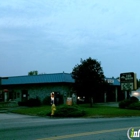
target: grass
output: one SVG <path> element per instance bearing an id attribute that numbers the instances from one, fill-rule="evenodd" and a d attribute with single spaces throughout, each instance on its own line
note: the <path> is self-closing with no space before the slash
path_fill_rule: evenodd
<path id="1" fill-rule="evenodd" d="M 125 117 L 136 116 L 140 116 L 140 111 L 138 110 L 121 109 L 119 107 L 103 106 L 99 105 L 95 105 L 91 108 L 90 106 L 89 108 L 89 104 L 81 104 L 83 105 L 78 105 L 78 107 L 85 111 L 86 111 L 86 115 L 83 117 L 89 117 L 93 118 L 102 117 Z M 38 116 L 45 116 L 51 112 L 51 106 L 43 106 L 39 107 L 31 107 L 15 109 L 10 112 L 21 114 L 31 115 Z M 60 106 L 56 107 L 59 108 L 59 107 Z"/>
<path id="2" fill-rule="evenodd" d="M 87 115 L 85 116 L 90 117 L 125 117 L 136 116 L 140 116 L 140 112 L 139 110 L 135 110 L 121 109 L 119 107 L 103 106 L 94 106 L 94 108 L 86 108 Z"/>
<path id="3" fill-rule="evenodd" d="M 46 114 L 48 114 L 50 112 L 51 108 L 50 106 L 43 106 L 39 107 L 23 107 L 16 109 L 11 110 L 12 113 L 22 114 L 26 115 L 39 116 L 46 116 Z"/>

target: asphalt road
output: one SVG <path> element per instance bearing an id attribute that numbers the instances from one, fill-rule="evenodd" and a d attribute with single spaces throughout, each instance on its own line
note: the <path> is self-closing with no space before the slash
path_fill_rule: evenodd
<path id="1" fill-rule="evenodd" d="M 44 118 L 31 116 L 14 114 L 10 113 L 0 113 L 0 140 L 59 140 L 63 139 L 70 140 L 128 140 L 127 136 L 127 132 L 129 128 L 134 127 L 136 127 L 135 130 L 139 130 L 140 128 L 140 117 L 117 118 L 97 118 L 99 119 L 88 118 L 82 119 L 84 118 L 67 118 L 69 119 Z"/>

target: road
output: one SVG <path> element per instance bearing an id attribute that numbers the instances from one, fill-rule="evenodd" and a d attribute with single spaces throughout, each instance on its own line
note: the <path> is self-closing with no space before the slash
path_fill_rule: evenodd
<path id="1" fill-rule="evenodd" d="M 127 132 L 130 127 L 136 127 L 135 130 L 139 130 L 140 128 L 140 117 L 117 118 L 99 118 L 95 119 L 91 118 L 70 118 L 64 119 L 48 118 L 44 118 L 33 116 L 21 115 L 9 113 L 1 113 L 0 116 L 0 139 L 5 140 L 59 140 L 63 139 L 70 140 L 119 140 L 127 140 Z"/>

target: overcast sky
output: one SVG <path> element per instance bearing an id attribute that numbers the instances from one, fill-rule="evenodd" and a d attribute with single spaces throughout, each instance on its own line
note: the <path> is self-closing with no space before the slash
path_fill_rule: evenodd
<path id="1" fill-rule="evenodd" d="M 140 0 L 1 0 L 0 3 L 0 76 L 16 76 L 27 75 L 29 71 L 37 70 L 40 73 L 60 73 L 62 72 L 71 73 L 73 68 L 76 64 L 80 64 L 80 59 L 86 59 L 90 57 L 100 62 L 106 77 L 116 77 L 120 76 L 120 73 L 127 72 L 135 72 L 139 80 L 140 76 Z"/>

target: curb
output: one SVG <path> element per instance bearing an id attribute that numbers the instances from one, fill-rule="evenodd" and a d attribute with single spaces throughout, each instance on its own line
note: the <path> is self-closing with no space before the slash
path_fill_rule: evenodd
<path id="1" fill-rule="evenodd" d="M 0 113 L 7 113 L 9 111 L 6 109 L 2 109 L 1 111 L 0 109 Z"/>

